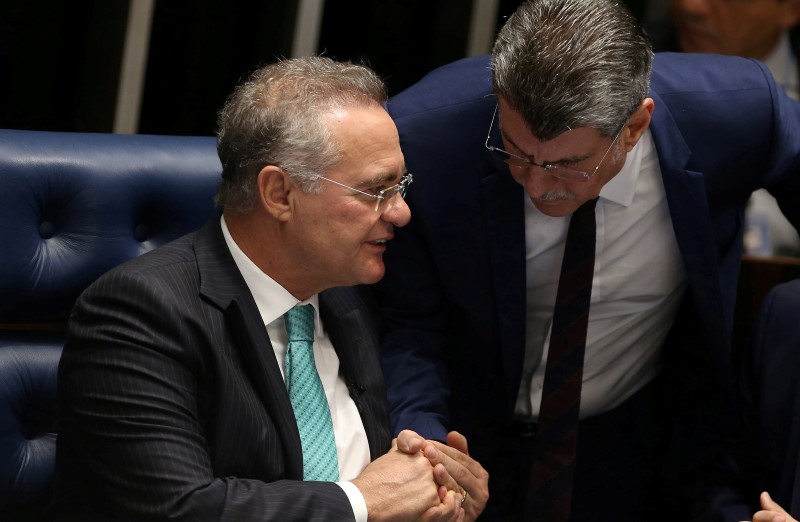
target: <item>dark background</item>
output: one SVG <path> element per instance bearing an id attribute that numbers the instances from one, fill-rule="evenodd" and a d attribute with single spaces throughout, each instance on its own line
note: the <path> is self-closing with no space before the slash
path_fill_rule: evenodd
<path id="1" fill-rule="evenodd" d="M 129 0 L 3 0 L 0 4 L 0 128 L 94 132 L 110 132 L 112 128 Z M 215 113 L 233 86 L 254 68 L 290 55 L 297 0 L 156 0 L 138 133 L 212 135 L 215 129 Z M 349 59 L 372 66 L 386 81 L 392 95 L 420 79 L 428 70 L 465 56 L 472 5 L 471 0 L 327 0 L 317 50 L 339 60 Z M 501 0 L 497 22 L 498 28 L 522 0 Z M 635 15 L 642 17 L 644 0 L 628 0 Z"/>

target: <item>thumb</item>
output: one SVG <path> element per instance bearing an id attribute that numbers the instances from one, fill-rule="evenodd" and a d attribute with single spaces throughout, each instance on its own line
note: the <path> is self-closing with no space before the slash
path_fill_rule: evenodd
<path id="1" fill-rule="evenodd" d="M 764 491 L 761 495 L 760 498 L 762 509 L 770 511 L 774 511 L 779 513 L 789 515 L 779 504 L 772 500 L 768 492 Z"/>

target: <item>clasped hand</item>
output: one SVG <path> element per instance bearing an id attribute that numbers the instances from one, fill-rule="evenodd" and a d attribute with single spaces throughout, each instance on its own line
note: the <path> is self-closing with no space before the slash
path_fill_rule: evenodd
<path id="1" fill-rule="evenodd" d="M 407 454 L 420 453 L 432 464 L 434 480 L 437 484 L 440 499 L 445 499 L 447 494 L 454 494 L 457 502 L 464 512 L 464 521 L 474 521 L 483 510 L 488 499 L 488 473 L 480 464 L 469 456 L 467 439 L 458 432 L 451 432 L 447 435 L 446 444 L 427 440 L 410 430 L 403 430 L 394 442 L 394 446 Z"/>
<path id="2" fill-rule="evenodd" d="M 447 444 L 427 440 L 410 430 L 405 430 L 393 441 L 391 450 L 368 465 L 359 477 L 352 481 L 362 493 L 366 503 L 370 521 L 393 520 L 420 520 L 428 522 L 452 522 L 473 521 L 482 511 L 488 499 L 488 474 L 481 465 L 469 456 L 466 439 L 455 431 L 448 434 Z"/>

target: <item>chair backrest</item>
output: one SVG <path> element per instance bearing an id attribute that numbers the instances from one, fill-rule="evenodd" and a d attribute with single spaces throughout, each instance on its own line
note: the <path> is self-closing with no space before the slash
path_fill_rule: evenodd
<path id="1" fill-rule="evenodd" d="M 55 425 L 56 374 L 66 320 L 77 296 L 102 273 L 127 260 L 201 227 L 214 213 L 213 197 L 222 172 L 213 137 L 151 136 L 0 130 L 0 519 L 7 520 L 3 513 L 21 517 L 25 501 L 38 507 L 52 477 L 57 429 Z"/>
<path id="2" fill-rule="evenodd" d="M 118 264 L 201 226 L 213 213 L 213 198 L 221 171 L 214 138 L 68 133 L 0 130 L 0 290 L 0 323 L 64 319 L 78 294 L 99 275 Z"/>

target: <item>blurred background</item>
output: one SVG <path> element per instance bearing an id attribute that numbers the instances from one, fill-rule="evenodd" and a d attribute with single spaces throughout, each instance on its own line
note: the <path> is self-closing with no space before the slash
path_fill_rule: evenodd
<path id="1" fill-rule="evenodd" d="M 488 53 L 496 31 L 522 0 L 61 0 L 1 0 L 0 11 L 0 128 L 93 132 L 194 135 L 214 135 L 216 112 L 236 83 L 255 68 L 280 58 L 319 53 L 341 60 L 351 60 L 371 66 L 385 79 L 392 95 L 398 93 L 436 67 L 463 57 Z M 645 0 L 627 0 L 632 12 L 641 19 L 646 16 Z"/>

